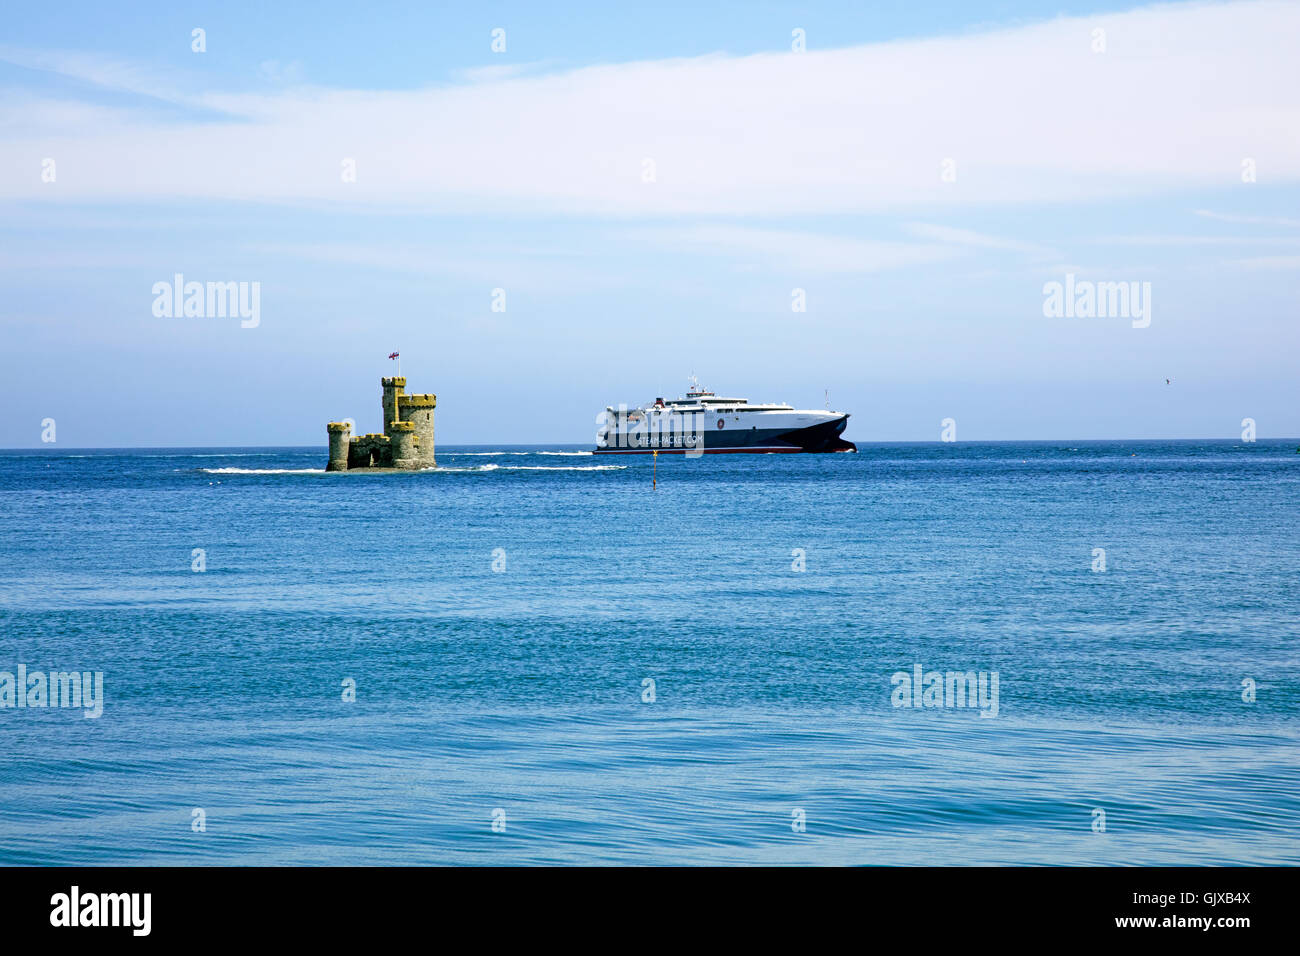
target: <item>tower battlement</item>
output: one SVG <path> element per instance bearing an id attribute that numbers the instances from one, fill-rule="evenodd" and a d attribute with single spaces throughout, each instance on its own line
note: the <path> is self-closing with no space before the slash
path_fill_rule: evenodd
<path id="1" fill-rule="evenodd" d="M 421 394 L 400 395 L 398 401 L 400 407 L 431 408 L 436 407 L 436 395 L 427 393 Z"/>
<path id="2" fill-rule="evenodd" d="M 406 378 L 402 376 L 381 377 L 381 408 L 383 432 L 352 436 L 350 422 L 328 422 L 327 427 L 329 442 L 328 472 L 376 468 L 415 470 L 435 466 L 433 413 L 436 406 L 436 395 L 429 393 L 405 395 Z"/>

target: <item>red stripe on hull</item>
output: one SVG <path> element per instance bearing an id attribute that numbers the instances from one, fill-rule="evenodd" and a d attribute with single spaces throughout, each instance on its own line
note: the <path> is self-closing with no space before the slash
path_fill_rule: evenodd
<path id="1" fill-rule="evenodd" d="M 661 454 L 695 454 L 749 453 L 754 454 L 779 453 L 808 453 L 805 449 L 797 447 L 739 447 L 735 448 L 725 448 L 703 449 L 701 453 L 683 449 L 622 449 L 618 450 L 600 449 L 594 450 L 593 454 L 637 454 L 648 455 L 657 450 Z"/>

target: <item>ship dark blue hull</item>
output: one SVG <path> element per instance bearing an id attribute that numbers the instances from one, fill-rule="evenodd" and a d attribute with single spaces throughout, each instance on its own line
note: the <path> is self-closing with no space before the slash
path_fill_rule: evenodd
<path id="1" fill-rule="evenodd" d="M 703 437 L 703 453 L 809 453 L 856 452 L 856 445 L 840 437 L 847 426 L 848 415 L 794 430 L 747 428 L 727 428 L 706 432 Z M 698 454 L 698 450 L 683 443 L 683 437 L 632 432 L 616 436 L 615 443 L 594 449 L 595 454 L 646 454 L 656 451 L 663 454 Z"/>

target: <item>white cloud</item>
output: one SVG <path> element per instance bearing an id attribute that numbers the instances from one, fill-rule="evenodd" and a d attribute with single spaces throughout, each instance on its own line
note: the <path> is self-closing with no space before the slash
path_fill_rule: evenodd
<path id="1" fill-rule="evenodd" d="M 297 85 L 304 83 L 304 69 L 300 60 L 285 62 L 273 59 L 268 59 L 259 64 L 259 74 L 266 81 L 277 84 Z"/>
<path id="2" fill-rule="evenodd" d="M 481 282 L 487 288 L 499 285 L 531 287 L 575 288 L 618 287 L 626 279 L 589 263 L 581 256 L 552 246 L 547 248 L 493 244 L 488 248 L 467 246 L 453 241 L 442 244 L 423 244 L 384 242 L 322 242 L 300 243 L 256 242 L 246 246 L 251 251 L 277 261 L 292 259 L 358 269 Z"/>
<path id="3" fill-rule="evenodd" d="M 677 250 L 753 260 L 769 268 L 778 268 L 797 273 L 868 273 L 945 261 L 961 254 L 961 250 L 950 245 L 934 243 L 925 244 L 849 237 L 798 231 L 754 228 L 734 225 L 702 225 L 686 227 L 661 227 L 627 230 L 620 234 L 621 238 L 650 241 Z"/>
<path id="4" fill-rule="evenodd" d="M 135 64 L 99 54 L 71 51 L 28 50 L 9 46 L 0 46 L 0 61 L 30 70 L 54 74 L 108 90 L 132 93 L 171 103 L 183 103 L 192 100 L 177 89 L 173 79 L 166 78 L 160 73 Z"/>
<path id="5" fill-rule="evenodd" d="M 979 34 L 815 52 L 703 57 L 591 67 L 545 76 L 511 76 L 417 91 L 374 92 L 286 90 L 267 95 L 206 95 L 201 105 L 238 114 L 238 120 L 170 121 L 143 114 L 128 122 L 71 123 L 52 114 L 39 130 L 8 137 L 0 148 L 0 199 L 149 199 L 170 197 L 354 203 L 445 211 L 641 216 L 842 213 L 999 201 L 1076 201 L 1239 184 L 1243 157 L 1257 162 L 1261 184 L 1300 181 L 1300 64 L 1293 47 L 1300 30 L 1300 4 L 1263 0 L 1225 5 L 1170 5 L 1095 17 L 1062 19 Z M 154 81 L 139 71 L 89 58 L 46 55 L 47 67 L 119 89 L 150 90 Z M 42 184 L 32 171 L 46 155 L 60 160 L 58 186 Z M 342 159 L 356 159 L 357 183 L 341 183 Z M 1106 30 L 1107 52 L 1091 52 L 1093 29 Z M 956 182 L 941 181 L 941 162 L 955 160 Z M 655 161 L 656 182 L 642 182 L 643 160 Z"/>
<path id="6" fill-rule="evenodd" d="M 1082 240 L 1090 244 L 1110 245 L 1162 246 L 1181 247 L 1227 245 L 1285 245 L 1300 242 L 1300 237 L 1247 237 L 1225 236 L 1151 235 L 1130 235 L 1096 237 Z"/>
<path id="7" fill-rule="evenodd" d="M 1202 217 L 1229 223 L 1289 227 L 1300 227 L 1300 220 L 1290 218 L 1267 216 L 1253 216 L 1226 214 L 1201 209 L 1195 210 L 1195 214 Z"/>
<path id="8" fill-rule="evenodd" d="M 967 229 L 922 223 L 914 223 L 909 226 L 909 231 L 918 236 L 943 242 L 976 248 L 1015 251 L 1022 252 L 1033 257 L 1050 259 L 1059 257 L 1059 252 L 1041 244 L 999 237 Z"/>
<path id="9" fill-rule="evenodd" d="M 1292 255 L 1288 256 L 1273 256 L 1248 258 L 1236 260 L 1236 264 L 1245 268 L 1255 269 L 1289 271 L 1300 270 L 1300 255 Z"/>
<path id="10" fill-rule="evenodd" d="M 499 81 L 539 72 L 554 62 L 549 60 L 523 63 L 491 65 L 455 70 L 452 74 L 457 80 L 468 83 L 481 83 Z"/>

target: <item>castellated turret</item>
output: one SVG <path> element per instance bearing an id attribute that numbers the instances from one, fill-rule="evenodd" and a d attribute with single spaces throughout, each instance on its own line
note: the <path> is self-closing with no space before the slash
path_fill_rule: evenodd
<path id="1" fill-rule="evenodd" d="M 382 423 L 384 433 L 389 435 L 389 423 L 400 420 L 399 403 L 405 387 L 406 381 L 405 377 L 398 376 L 381 378 L 383 415 Z"/>
<path id="2" fill-rule="evenodd" d="M 415 470 L 420 467 L 416 443 L 415 427 L 413 423 L 408 421 L 394 421 L 389 423 L 389 432 L 392 460 L 391 464 L 394 468 Z"/>
<path id="3" fill-rule="evenodd" d="M 328 422 L 329 448 L 327 471 L 339 471 L 378 468 L 413 470 L 435 466 L 434 419 L 436 396 L 432 394 L 404 395 L 406 378 L 398 376 L 381 378 L 382 398 L 383 432 L 351 437 L 351 425 L 346 422 Z"/>
<path id="4" fill-rule="evenodd" d="M 418 453 L 418 458 L 421 467 L 435 467 L 434 413 L 436 406 L 436 394 L 399 395 L 398 404 L 401 421 L 413 423 Z"/>
<path id="5" fill-rule="evenodd" d="M 332 422 L 327 424 L 327 428 L 329 440 L 329 458 L 326 471 L 343 471 L 348 469 L 348 463 L 351 434 L 351 425 L 346 422 Z"/>

